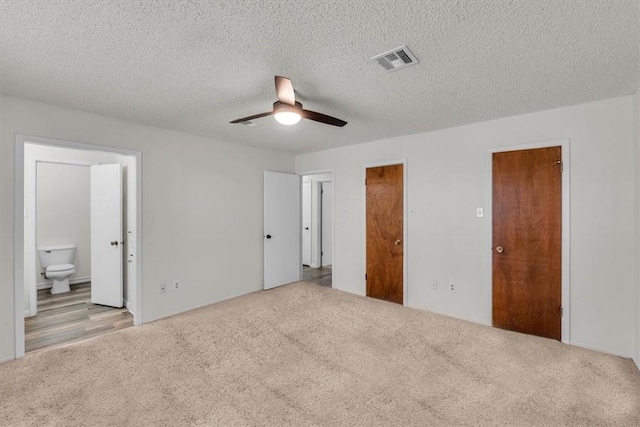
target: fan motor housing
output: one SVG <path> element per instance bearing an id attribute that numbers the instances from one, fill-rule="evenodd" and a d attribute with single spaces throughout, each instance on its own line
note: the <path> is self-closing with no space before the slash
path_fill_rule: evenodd
<path id="1" fill-rule="evenodd" d="M 299 114 L 301 114 L 302 106 L 302 104 L 296 101 L 295 106 L 277 101 L 273 103 L 273 111 L 275 112 L 284 111 L 288 111 L 295 112 Z"/>

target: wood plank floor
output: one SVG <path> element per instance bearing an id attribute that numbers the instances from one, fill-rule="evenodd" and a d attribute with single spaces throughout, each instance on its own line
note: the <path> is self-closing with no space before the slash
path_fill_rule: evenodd
<path id="1" fill-rule="evenodd" d="M 314 268 L 303 266 L 303 281 L 313 283 L 320 286 L 328 287 L 332 287 L 332 266 L 327 266 L 319 268 Z"/>
<path id="2" fill-rule="evenodd" d="M 38 313 L 35 317 L 25 318 L 25 351 L 30 352 L 57 345 L 78 341 L 134 325 L 133 324 L 133 315 L 125 308 L 116 308 L 92 304 L 90 300 L 91 291 L 90 283 L 71 285 L 71 292 L 51 295 L 49 290 L 38 290 Z"/>

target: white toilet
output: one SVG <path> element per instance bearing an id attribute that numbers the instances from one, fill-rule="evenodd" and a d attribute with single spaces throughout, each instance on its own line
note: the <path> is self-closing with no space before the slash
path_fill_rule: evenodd
<path id="1" fill-rule="evenodd" d="M 66 246 L 58 246 L 40 247 L 38 251 L 41 265 L 45 272 L 46 277 L 53 280 L 53 286 L 51 290 L 51 294 L 56 294 L 70 291 L 69 281 L 69 277 L 75 273 L 75 267 L 72 263 L 74 259 L 76 247 L 71 244 Z"/>

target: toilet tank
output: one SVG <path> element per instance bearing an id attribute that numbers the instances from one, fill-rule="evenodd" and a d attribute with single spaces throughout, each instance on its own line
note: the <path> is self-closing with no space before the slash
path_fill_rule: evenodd
<path id="1" fill-rule="evenodd" d="M 46 268 L 52 265 L 67 264 L 73 264 L 76 247 L 73 245 L 68 245 L 64 246 L 52 246 L 40 247 L 38 250 L 40 263 L 43 268 Z"/>

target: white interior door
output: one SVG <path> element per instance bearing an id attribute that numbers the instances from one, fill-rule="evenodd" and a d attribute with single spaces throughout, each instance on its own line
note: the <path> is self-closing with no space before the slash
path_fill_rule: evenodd
<path id="1" fill-rule="evenodd" d="M 311 266 L 312 237 L 311 236 L 312 212 L 312 205 L 311 207 L 312 200 L 311 196 L 312 186 L 311 178 L 306 178 L 308 181 L 302 183 L 302 265 Z"/>
<path id="2" fill-rule="evenodd" d="M 91 193 L 90 200 L 91 222 L 91 303 L 117 307 L 123 307 L 123 270 L 122 201 L 122 178 L 121 165 L 117 164 L 91 166 Z"/>
<path id="3" fill-rule="evenodd" d="M 333 218 L 333 187 L 332 182 L 322 182 L 322 195 L 321 199 L 322 203 L 321 214 L 322 218 L 321 219 L 321 243 L 321 266 L 327 266 L 332 265 L 332 252 L 333 244 L 332 240 Z"/>
<path id="4" fill-rule="evenodd" d="M 301 179 L 299 175 L 264 171 L 264 290 L 269 289 L 286 284 L 299 281 L 301 277 Z"/>

